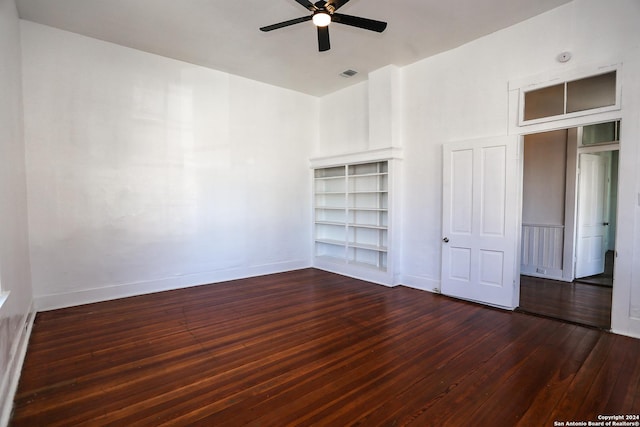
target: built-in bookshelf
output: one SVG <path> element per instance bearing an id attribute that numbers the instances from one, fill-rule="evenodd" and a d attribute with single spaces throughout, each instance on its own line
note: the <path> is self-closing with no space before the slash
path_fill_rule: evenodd
<path id="1" fill-rule="evenodd" d="M 377 161 L 368 163 L 350 164 L 314 169 L 315 215 L 315 256 L 329 261 L 354 265 L 386 272 L 388 267 L 389 197 L 389 168 L 388 161 Z"/>

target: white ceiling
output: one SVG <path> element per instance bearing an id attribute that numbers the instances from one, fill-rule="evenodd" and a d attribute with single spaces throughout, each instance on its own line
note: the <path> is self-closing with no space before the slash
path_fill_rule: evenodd
<path id="1" fill-rule="evenodd" d="M 334 23 L 330 26 L 331 50 L 318 53 L 316 31 L 312 23 L 306 22 L 266 33 L 259 31 L 260 27 L 306 15 L 311 13 L 293 0 L 16 0 L 21 18 L 129 47 L 165 56 L 317 96 L 321 96 L 363 80 L 369 72 L 389 64 L 402 66 L 463 44 L 479 37 L 509 26 L 569 2 L 564 0 L 352 0 L 338 12 L 389 22 L 386 32 L 378 33 Z M 340 77 L 340 73 L 348 68 L 360 72 L 353 78 Z"/>

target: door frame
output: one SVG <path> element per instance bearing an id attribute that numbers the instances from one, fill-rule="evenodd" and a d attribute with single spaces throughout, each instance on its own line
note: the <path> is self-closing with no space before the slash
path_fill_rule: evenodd
<path id="1" fill-rule="evenodd" d="M 578 146 L 576 156 L 579 165 L 579 156 L 582 154 L 592 154 L 618 151 L 618 159 L 620 156 L 620 144 L 619 143 L 614 143 L 589 146 Z M 576 216 L 574 229 L 572 249 L 571 253 L 573 260 L 576 256 L 577 252 L 578 225 L 579 221 L 578 216 L 580 215 L 578 201 L 579 193 L 578 182 L 576 182 L 575 215 Z M 615 209 L 613 223 L 616 224 L 617 222 L 619 199 L 616 197 L 616 207 Z M 573 281 L 576 277 L 576 263 L 574 260 L 571 270 L 571 277 Z M 605 208 L 607 211 L 607 218 L 611 223 L 612 219 L 609 209 L 609 203 Z M 606 190 L 608 196 L 606 201 L 610 201 L 610 193 L 611 189 L 610 184 Z M 608 169 L 608 178 L 611 179 L 613 171 Z M 614 173 L 617 173 L 619 178 L 619 166 Z M 609 232 L 607 231 L 607 239 L 608 241 Z M 617 234 L 617 228 L 613 231 Z M 616 193 L 618 190 L 616 186 Z M 614 236 L 614 241 L 616 240 Z"/>
<path id="2" fill-rule="evenodd" d="M 575 266 L 578 190 L 578 161 L 580 153 L 588 153 L 617 150 L 621 159 L 623 150 L 621 146 L 624 135 L 621 131 L 618 143 L 589 146 L 581 146 L 577 143 L 572 145 L 567 144 L 567 151 L 565 193 L 565 209 L 562 277 L 553 279 L 568 282 L 572 282 L 575 278 Z M 519 174 L 517 178 L 520 190 L 520 210 L 518 228 L 522 231 L 522 207 L 523 199 L 522 189 L 524 182 L 524 146 L 525 136 L 529 135 L 561 130 L 568 130 L 568 138 L 581 138 L 580 127 L 606 122 L 619 121 L 622 128 L 624 122 L 622 110 L 617 111 L 592 114 L 570 119 L 557 119 L 533 126 L 516 127 L 509 130 L 519 137 L 519 152 L 523 153 L 519 160 Z M 521 259 L 522 255 L 520 251 L 517 258 L 518 264 L 518 276 L 520 273 Z M 615 235 L 617 245 L 620 237 L 617 226 Z M 622 174 L 622 164 L 618 163 L 618 176 Z M 518 247 L 522 248 L 521 231 L 519 235 Z M 620 196 L 618 196 L 618 207 L 615 214 L 619 216 Z M 629 153 L 629 162 L 634 153 Z M 616 216 L 616 224 L 620 222 Z M 625 154 L 628 148 L 624 150 Z"/>
<path id="3" fill-rule="evenodd" d="M 573 282 L 575 278 L 575 265 L 578 213 L 578 164 L 580 154 L 620 151 L 620 143 L 616 142 L 594 145 L 580 146 L 578 142 L 582 137 L 582 126 L 602 123 L 599 121 L 589 122 L 563 130 L 567 130 L 567 144 L 565 170 L 565 194 L 564 209 L 565 207 L 562 252 L 561 276 L 546 277 L 540 276 L 547 279 L 568 282 Z M 526 136 L 551 131 L 541 131 L 522 134 L 523 154 L 522 163 L 524 166 L 524 141 Z M 524 186 L 524 174 L 521 182 Z M 616 205 L 620 204 L 618 199 Z M 614 215 L 617 215 L 617 208 Z M 619 166 L 617 172 L 619 176 Z M 552 129 L 552 131 L 560 129 Z"/>
<path id="4" fill-rule="evenodd" d="M 523 153 L 525 135 L 557 130 L 576 128 L 591 124 L 620 120 L 625 130 L 620 132 L 619 145 L 619 176 L 634 169 L 635 149 L 632 144 L 626 144 L 627 140 L 631 141 L 635 130 L 632 126 L 633 117 L 624 117 L 633 112 L 634 108 L 624 109 L 622 101 L 614 110 L 590 112 L 578 117 L 566 117 L 562 116 L 540 123 L 524 124 L 519 121 L 520 98 L 523 91 L 536 84 L 543 85 L 555 80 L 573 80 L 590 75 L 595 75 L 603 69 L 596 65 L 569 71 L 558 71 L 509 82 L 509 112 L 508 135 L 519 135 L 519 152 Z M 631 185 L 623 185 L 619 179 L 617 216 L 616 243 L 615 283 L 612 301 L 611 330 L 618 333 L 630 334 L 636 326 L 629 313 L 629 301 L 631 290 L 631 273 L 633 246 L 632 236 L 624 236 L 625 230 L 629 234 L 633 229 L 633 218 L 621 215 L 620 202 L 627 196 L 634 200 L 636 196 Z M 622 92 L 621 83 L 624 75 L 622 65 L 619 63 L 613 66 L 618 72 L 617 85 L 617 101 L 621 99 Z M 521 190 L 523 183 L 524 156 L 520 156 L 517 181 Z M 518 217 L 518 228 L 522 230 L 522 190 L 520 192 L 520 211 Z M 521 252 L 517 257 L 517 272 L 518 278 L 520 273 Z M 517 244 L 521 247 L 523 238 L 519 232 Z M 618 258 L 621 248 L 623 255 Z M 640 195 L 637 202 L 640 206 Z M 628 126 L 629 132 L 625 131 Z"/>

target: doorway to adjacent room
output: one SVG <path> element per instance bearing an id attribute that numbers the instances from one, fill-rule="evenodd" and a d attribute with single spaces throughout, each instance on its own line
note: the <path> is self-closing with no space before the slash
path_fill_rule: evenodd
<path id="1" fill-rule="evenodd" d="M 520 298 L 520 310 L 606 329 L 611 327 L 611 303 L 614 275 L 620 121 L 615 121 L 524 136 L 524 156 Z"/>

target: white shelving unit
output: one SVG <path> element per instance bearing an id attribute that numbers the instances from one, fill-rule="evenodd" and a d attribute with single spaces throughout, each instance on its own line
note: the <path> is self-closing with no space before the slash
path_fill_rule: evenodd
<path id="1" fill-rule="evenodd" d="M 314 169 L 315 231 L 314 240 L 316 260 L 326 262 L 335 265 L 345 265 L 387 273 L 388 268 L 389 204 L 389 161 L 379 161 L 318 168 Z"/>

